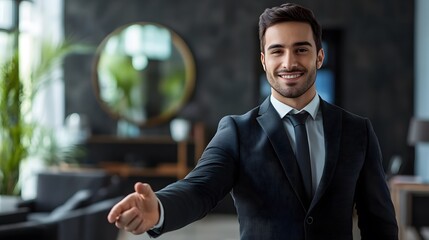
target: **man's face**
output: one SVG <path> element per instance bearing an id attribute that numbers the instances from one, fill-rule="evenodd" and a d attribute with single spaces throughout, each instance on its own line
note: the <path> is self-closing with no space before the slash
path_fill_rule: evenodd
<path id="1" fill-rule="evenodd" d="M 261 61 L 272 89 L 272 95 L 279 100 L 288 104 L 293 105 L 307 104 L 314 97 L 315 91 L 316 70 L 322 66 L 324 55 L 323 49 L 317 51 L 311 27 L 309 24 L 301 22 L 281 22 L 266 29 L 265 38 L 264 52 L 261 53 Z"/>

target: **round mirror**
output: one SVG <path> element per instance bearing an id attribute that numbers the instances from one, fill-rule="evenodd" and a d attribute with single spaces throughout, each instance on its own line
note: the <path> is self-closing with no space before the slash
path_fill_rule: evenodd
<path id="1" fill-rule="evenodd" d="M 123 119 L 140 126 L 153 126 L 166 122 L 181 109 L 188 100 L 194 88 L 195 80 L 195 64 L 189 48 L 179 36 L 171 30 L 158 24 L 143 22 L 122 26 L 106 37 L 97 50 L 94 68 L 94 82 L 96 95 L 102 107 L 112 116 L 116 119 Z"/>

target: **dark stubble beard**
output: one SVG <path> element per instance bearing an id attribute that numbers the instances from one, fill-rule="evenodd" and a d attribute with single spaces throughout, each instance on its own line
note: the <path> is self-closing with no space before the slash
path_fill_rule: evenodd
<path id="1" fill-rule="evenodd" d="M 269 76 L 268 72 L 267 75 L 268 81 L 271 86 L 272 90 L 273 89 L 282 96 L 286 98 L 297 98 L 301 96 L 309 90 L 315 83 L 315 82 L 317 71 L 315 67 L 314 69 L 311 73 L 307 72 L 309 74 L 304 84 L 297 86 L 288 86 L 287 88 L 283 88 L 275 78 L 278 74 L 280 72 L 275 72 L 275 76 Z M 300 69 L 295 68 L 289 71 L 302 71 L 302 69 Z"/>

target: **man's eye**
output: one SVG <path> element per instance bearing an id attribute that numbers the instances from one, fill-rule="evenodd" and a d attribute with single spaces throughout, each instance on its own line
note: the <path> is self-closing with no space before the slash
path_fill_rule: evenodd
<path id="1" fill-rule="evenodd" d="M 299 48 L 298 50 L 297 48 L 297 53 L 304 53 L 308 52 L 308 49 L 304 48 Z"/>
<path id="2" fill-rule="evenodd" d="M 281 50 L 275 50 L 271 52 L 271 54 L 275 54 L 276 55 L 281 54 Z"/>

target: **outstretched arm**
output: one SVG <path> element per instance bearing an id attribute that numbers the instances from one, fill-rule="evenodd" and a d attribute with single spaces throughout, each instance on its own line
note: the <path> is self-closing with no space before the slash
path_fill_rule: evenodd
<path id="1" fill-rule="evenodd" d="M 134 187 L 136 191 L 127 196 L 113 207 L 107 217 L 110 223 L 114 223 L 119 228 L 130 232 L 134 234 L 141 234 L 147 231 L 156 225 L 160 218 L 160 213 L 158 201 L 156 196 L 149 184 L 140 183 L 136 183 Z"/>

